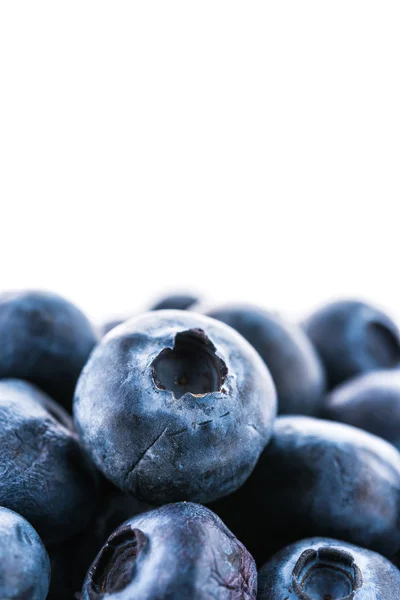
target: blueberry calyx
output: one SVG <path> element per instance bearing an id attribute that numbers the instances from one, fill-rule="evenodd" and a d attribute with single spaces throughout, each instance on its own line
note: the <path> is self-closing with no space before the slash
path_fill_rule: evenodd
<path id="1" fill-rule="evenodd" d="M 111 535 L 107 542 L 97 557 L 91 569 L 91 587 L 88 591 L 91 600 L 96 600 L 103 597 L 103 595 L 116 593 L 121 591 L 127 587 L 132 581 L 137 560 L 146 548 L 148 544 L 147 536 L 139 529 L 132 529 L 128 524 Z"/>
<path id="2" fill-rule="evenodd" d="M 363 584 L 362 574 L 353 557 L 350 553 L 333 547 L 322 547 L 317 550 L 307 549 L 301 554 L 292 572 L 292 584 L 295 592 L 300 600 L 352 600 L 357 590 L 361 588 Z"/>
<path id="3" fill-rule="evenodd" d="M 216 353 L 216 347 L 206 335 L 202 329 L 191 329 L 176 334 L 173 347 L 164 348 L 152 362 L 153 381 L 158 389 L 171 391 L 176 399 L 180 399 L 184 394 L 188 393 L 196 397 L 203 397 L 210 393 L 222 391 L 222 387 L 226 379 L 228 372 L 226 364 Z"/>

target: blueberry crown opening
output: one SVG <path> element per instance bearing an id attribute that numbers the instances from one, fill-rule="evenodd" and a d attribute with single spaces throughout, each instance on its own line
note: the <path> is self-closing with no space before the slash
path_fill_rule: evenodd
<path id="1" fill-rule="evenodd" d="M 356 564 L 352 555 L 345 551 L 332 547 L 324 547 L 317 550 L 309 549 L 304 551 L 299 558 L 292 572 L 292 584 L 295 592 L 300 600 L 352 600 L 357 590 L 361 588 L 363 583 L 361 570 Z"/>
<path id="2" fill-rule="evenodd" d="M 171 391 L 177 400 L 187 393 L 197 397 L 203 397 L 210 393 L 221 391 L 227 376 L 228 370 L 225 363 L 216 353 L 216 348 L 201 329 L 190 329 L 176 334 L 173 348 L 164 348 L 155 359 L 152 364 L 153 381 L 158 389 Z"/>
<path id="3" fill-rule="evenodd" d="M 400 363 L 400 341 L 399 336 L 395 329 L 376 321 L 370 321 L 367 326 L 367 340 L 368 350 L 379 366 L 383 368 L 389 368 L 394 367 Z"/>
<path id="4" fill-rule="evenodd" d="M 113 533 L 96 558 L 90 570 L 90 586 L 88 591 L 90 600 L 97 600 L 107 595 L 119 592 L 126 588 L 132 581 L 135 576 L 137 565 L 137 560 L 139 556 L 145 549 L 147 545 L 147 539 L 144 533 L 137 529 L 133 529 L 128 525 Z"/>

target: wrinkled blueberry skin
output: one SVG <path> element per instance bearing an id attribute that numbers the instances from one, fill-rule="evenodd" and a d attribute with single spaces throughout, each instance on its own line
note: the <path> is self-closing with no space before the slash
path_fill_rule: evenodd
<path id="1" fill-rule="evenodd" d="M 223 322 L 237 330 L 258 352 L 268 367 L 276 387 L 278 398 L 278 413 L 283 414 L 298 414 L 315 415 L 319 414 L 325 391 L 325 375 L 319 358 L 309 340 L 300 327 L 285 321 L 278 315 L 254 306 L 246 305 L 229 305 L 224 307 L 216 308 L 206 311 L 207 315 Z"/>
<path id="2" fill-rule="evenodd" d="M 241 489 L 211 507 L 246 546 L 260 564 L 281 548 L 296 540 L 313 536 L 334 537 L 377 551 L 390 558 L 400 549 L 400 522 L 398 516 L 400 496 L 400 454 L 392 445 L 373 435 L 347 425 L 303 416 L 284 416 L 276 419 L 272 440 L 263 452 L 253 473 Z"/>
<path id="3" fill-rule="evenodd" d="M 332 600 L 398 600 L 400 587 L 400 571 L 385 558 L 374 552 L 339 540 L 317 537 L 297 542 L 283 549 L 269 560 L 259 572 L 258 591 L 257 600 L 283 599 L 288 600 L 310 600 L 328 598 Z"/>
<path id="4" fill-rule="evenodd" d="M 50 578 L 50 561 L 44 546 L 39 536 L 33 527 L 20 515 L 6 508 L 0 507 L 0 598 L 7 600 L 46 600 Z"/>
<path id="5" fill-rule="evenodd" d="M 79 375 L 87 359 L 97 340 L 94 330 L 85 316 L 72 304 L 55 294 L 36 291 L 7 292 L 0 296 L 0 378 L 15 378 L 27 380 L 35 384 L 64 406 L 67 410 L 71 411 L 74 389 Z"/>
<path id="6" fill-rule="evenodd" d="M 396 367 L 400 365 L 400 335 L 397 326 L 386 314 L 370 305 L 357 301 L 337 301 L 323 307 L 310 316 L 304 323 L 304 329 L 317 350 L 325 367 L 330 389 L 331 388 L 354 376 L 376 370 Z"/>
<path id="7" fill-rule="evenodd" d="M 199 301 L 198 297 L 192 295 L 186 294 L 174 294 L 166 297 L 160 300 L 153 305 L 150 310 L 162 310 L 169 309 L 184 310 L 188 310 L 192 307 Z"/>
<path id="8" fill-rule="evenodd" d="M 45 543 L 59 541 L 74 535 L 84 528 L 91 514 L 96 490 L 94 476 L 86 467 L 75 434 L 65 426 L 69 420 L 67 416 L 61 422 L 58 417 L 62 409 L 58 407 L 42 392 L 30 383 L 20 380 L 2 380 L 0 384 L 0 437 L 2 441 L 0 460 L 1 483 L 0 488 L 0 504 L 17 512 L 26 518 L 35 528 Z"/>
<path id="9" fill-rule="evenodd" d="M 324 414 L 325 418 L 344 423 L 366 430 L 390 442 L 400 450 L 400 370 L 383 370 L 362 375 L 346 382 L 334 389 L 327 397 Z"/>
<path id="10" fill-rule="evenodd" d="M 86 577 L 82 592 L 82 600 L 118 600 L 129 600 L 134 597 L 143 600 L 204 600 L 212 598 L 220 600 L 251 600 L 256 598 L 257 576 L 254 560 L 244 547 L 233 535 L 216 515 L 203 506 L 190 503 L 169 504 L 129 520 L 114 532 L 94 561 Z"/>
<path id="11" fill-rule="evenodd" d="M 222 497 L 240 486 L 250 474 L 270 435 L 276 411 L 276 392 L 269 372 L 256 352 L 242 337 L 229 327 L 205 316 L 183 311 L 170 310 L 147 313 L 116 328 L 105 337 L 93 353 L 78 382 L 74 407 L 75 422 L 82 442 L 93 461 L 108 479 L 121 489 L 153 505 L 184 499 L 205 502 Z M 184 357 L 196 361 L 206 357 L 197 370 L 189 366 L 189 382 L 194 380 L 199 387 L 195 395 L 182 384 L 179 398 L 170 390 L 180 379 L 163 386 L 158 377 L 170 379 L 174 376 L 168 361 L 177 349 L 185 341 Z M 198 393 L 212 382 L 214 392 Z"/>
<path id="12" fill-rule="evenodd" d="M 125 521 L 154 507 L 140 501 L 124 493 L 116 488 L 108 481 L 104 480 L 98 494 L 98 502 L 96 508 L 96 512 L 83 532 L 66 541 L 48 547 L 51 563 L 52 576 L 48 600 L 71 600 L 77 592 L 81 590 L 86 574 L 93 560 L 114 530 Z"/>

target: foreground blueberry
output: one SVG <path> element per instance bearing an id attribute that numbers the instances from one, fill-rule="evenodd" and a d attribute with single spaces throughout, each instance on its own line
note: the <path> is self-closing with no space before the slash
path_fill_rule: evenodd
<path id="1" fill-rule="evenodd" d="M 400 454 L 393 446 L 381 439 L 366 432 L 343 424 L 305 417 L 287 416 L 276 419 L 272 440 L 264 451 L 252 475 L 239 491 L 211 506 L 247 547 L 259 563 L 290 542 L 312 536 L 330 536 L 373 549 L 391 558 L 400 548 L 400 522 L 398 516 L 400 493 Z"/>
<path id="2" fill-rule="evenodd" d="M 122 492 L 104 479 L 98 493 L 98 500 L 95 513 L 83 532 L 66 541 L 51 545 L 48 549 L 51 562 L 51 583 L 48 600 L 71 600 L 77 592 L 81 590 L 85 576 L 92 562 L 113 531 L 126 520 L 153 508 Z"/>
<path id="3" fill-rule="evenodd" d="M 269 368 L 276 387 L 278 398 L 278 413 L 283 414 L 300 414 L 315 415 L 319 413 L 325 390 L 325 377 L 321 363 L 312 345 L 302 330 L 297 326 L 287 322 L 278 315 L 257 307 L 248 305 L 229 305 L 227 306 L 208 310 L 206 314 L 227 324 L 235 329 L 248 340 L 257 351 Z"/>
<path id="4" fill-rule="evenodd" d="M 312 538 L 297 542 L 283 549 L 265 564 L 259 574 L 258 600 L 284 599 L 291 600 L 398 600 L 400 593 L 400 571 L 386 559 L 377 553 L 338 540 L 326 538 Z"/>
<path id="5" fill-rule="evenodd" d="M 0 384 L 0 436 L 1 440 L 0 465 L 1 480 L 0 489 L 0 504 L 18 512 L 31 522 L 46 543 L 62 540 L 82 530 L 86 524 L 94 507 L 95 499 L 95 484 L 92 474 L 85 466 L 75 434 L 67 428 L 69 417 L 61 418 L 62 409 L 56 405 L 43 393 L 30 383 L 18 380 L 2 380 Z"/>
<path id="6" fill-rule="evenodd" d="M 400 449 L 400 370 L 383 370 L 362 375 L 346 382 L 334 389 L 326 400 L 325 413 L 326 418 L 345 423 L 358 427 L 379 436 L 388 441 Z"/>
<path id="7" fill-rule="evenodd" d="M 244 547 L 225 526 L 219 518 L 205 507 L 190 503 L 171 504 L 139 516 L 126 522 L 113 533 L 94 561 L 86 577 L 82 592 L 82 600 L 128 600 L 135 598 L 142 600 L 208 600 L 212 598 L 220 600 L 251 600 L 256 598 L 257 576 L 254 560 Z"/>
<path id="8" fill-rule="evenodd" d="M 262 450 L 269 439 L 276 410 L 276 401 L 274 385 L 267 369 L 254 349 L 236 332 L 222 323 L 201 315 L 173 310 L 149 312 L 118 327 L 105 337 L 92 355 L 79 380 L 76 392 L 74 410 L 76 423 L 82 441 L 93 461 L 108 479 L 123 490 L 151 503 L 157 504 L 183 499 L 204 502 L 219 498 L 240 486 L 250 474 Z"/>
<path id="9" fill-rule="evenodd" d="M 304 324 L 305 330 L 318 352 L 325 366 L 330 388 L 356 375 L 380 369 L 392 368 L 400 365 L 400 334 L 396 325 L 385 313 L 365 303 L 356 301 L 337 301 L 323 307 L 309 317 Z"/>
<path id="10" fill-rule="evenodd" d="M 0 507 L 0 598 L 6 600 L 46 600 L 50 579 L 50 562 L 44 546 L 39 536 L 31 525 L 20 515 L 8 509 Z"/>
<path id="11" fill-rule="evenodd" d="M 94 330 L 84 315 L 73 305 L 57 295 L 45 292 L 25 291 L 7 293 L 0 295 L 0 378 L 14 378 L 25 379 L 37 385 L 70 411 L 73 395 L 77 379 L 96 341 Z"/>

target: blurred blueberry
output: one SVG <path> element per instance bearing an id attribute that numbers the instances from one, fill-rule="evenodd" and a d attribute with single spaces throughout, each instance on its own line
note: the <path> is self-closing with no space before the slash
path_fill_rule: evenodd
<path id="1" fill-rule="evenodd" d="M 166 309 L 187 310 L 191 309 L 199 300 L 199 298 L 195 296 L 188 294 L 172 294 L 163 298 L 162 298 L 151 306 L 150 310 L 162 310 Z"/>
<path id="2" fill-rule="evenodd" d="M 123 490 L 154 504 L 183 499 L 199 501 L 211 501 L 231 492 L 241 485 L 250 474 L 262 450 L 269 439 L 276 410 L 276 394 L 270 374 L 257 353 L 239 334 L 224 324 L 204 316 L 184 311 L 170 311 L 149 312 L 120 326 L 104 338 L 92 355 L 81 376 L 76 391 L 74 410 L 76 423 L 82 442 L 94 462 L 107 478 Z"/>
<path id="3" fill-rule="evenodd" d="M 397 325 L 383 312 L 370 305 L 357 301 L 337 301 L 320 308 L 305 321 L 304 328 L 319 354 L 325 367 L 330 387 L 334 387 L 344 381 L 359 374 L 381 369 L 396 367 L 400 365 L 400 335 Z"/>
<path id="4" fill-rule="evenodd" d="M 358 427 L 379 436 L 388 441 L 400 449 L 400 370 L 382 370 L 361 375 L 342 384 L 333 390 L 326 401 L 324 417 Z"/>
<path id="5" fill-rule="evenodd" d="M 50 565 L 49 558 L 40 537 L 30 523 L 18 514 L 6 508 L 0 507 L 0 598 L 6 600 L 46 600 L 50 579 Z"/>
<path id="6" fill-rule="evenodd" d="M 62 409 L 41 391 L 30 383 L 20 380 L 2 380 L 0 384 L 0 437 L 2 441 L 2 449 L 0 455 L 0 504 L 18 512 L 31 522 L 46 543 L 65 539 L 82 530 L 88 521 L 94 507 L 96 487 L 94 477 L 86 465 L 79 448 L 75 433 L 67 428 L 69 420 L 67 415 L 60 417 Z"/>
<path id="7" fill-rule="evenodd" d="M 198 302 L 198 298 L 194 296 L 185 294 L 177 294 L 164 297 L 151 306 L 148 310 L 174 309 L 181 310 L 189 310 Z M 114 328 L 128 320 L 135 317 L 134 313 L 123 317 L 119 317 L 105 322 L 101 328 L 101 336 L 105 335 Z"/>
<path id="8" fill-rule="evenodd" d="M 338 540 L 318 537 L 299 541 L 283 549 L 265 564 L 259 574 L 258 600 L 284 599 L 289 600 L 353 600 L 398 600 L 400 587 L 400 573 L 396 567 L 379 554 Z"/>
<path id="9" fill-rule="evenodd" d="M 179 503 L 167 505 L 129 520 L 112 534 L 94 561 L 86 577 L 82 592 L 82 600 L 129 600 L 135 598 L 142 600 L 207 600 L 214 598 L 221 600 L 256 600 L 257 575 L 254 560 L 244 547 L 225 526 L 220 519 L 205 507 L 190 503 Z"/>
<path id="10" fill-rule="evenodd" d="M 258 352 L 268 367 L 270 371 L 276 387 L 278 398 L 278 413 L 283 414 L 299 414 L 316 415 L 320 412 L 325 390 L 325 375 L 320 361 L 312 345 L 300 327 L 286 321 L 276 314 L 251 305 L 228 305 L 206 311 L 207 315 L 223 322 L 237 330 Z"/>
<path id="11" fill-rule="evenodd" d="M 85 316 L 74 305 L 57 295 L 45 292 L 33 291 L 3 293 L 0 297 L 0 378 L 15 378 L 27 380 L 37 385 L 67 409 L 71 410 L 73 394 L 77 379 L 97 340 L 94 330 Z"/>

